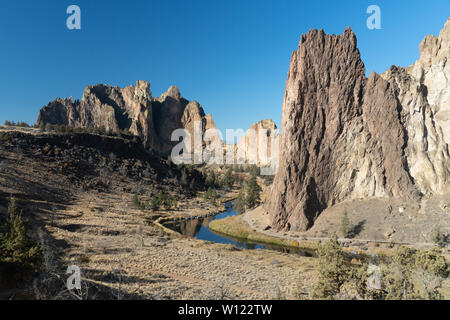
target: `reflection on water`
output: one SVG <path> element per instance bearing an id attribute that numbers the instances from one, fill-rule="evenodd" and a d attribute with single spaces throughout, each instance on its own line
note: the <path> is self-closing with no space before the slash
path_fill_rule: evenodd
<path id="1" fill-rule="evenodd" d="M 217 220 L 232 216 L 236 216 L 238 213 L 233 208 L 233 202 L 225 203 L 226 211 L 215 216 L 206 218 L 179 222 L 167 227 L 169 227 L 184 235 L 195 238 L 223 244 L 232 244 L 239 248 L 248 249 L 267 249 L 281 251 L 287 253 L 295 253 L 307 256 L 311 256 L 311 253 L 296 248 L 284 247 L 272 245 L 261 244 L 240 239 L 217 233 L 209 229 L 209 223 L 214 220 Z"/>

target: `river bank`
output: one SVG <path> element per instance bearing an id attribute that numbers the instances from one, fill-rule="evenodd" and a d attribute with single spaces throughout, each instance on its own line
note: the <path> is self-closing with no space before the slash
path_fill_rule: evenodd
<path id="1" fill-rule="evenodd" d="M 229 217 L 222 219 L 213 221 L 209 224 L 209 228 L 214 232 L 246 241 L 261 244 L 267 244 L 294 250 L 298 249 L 307 250 L 311 255 L 316 245 L 305 244 L 301 244 L 296 240 L 270 236 L 256 232 L 249 227 L 244 221 L 242 216 L 235 216 L 233 217 Z"/>

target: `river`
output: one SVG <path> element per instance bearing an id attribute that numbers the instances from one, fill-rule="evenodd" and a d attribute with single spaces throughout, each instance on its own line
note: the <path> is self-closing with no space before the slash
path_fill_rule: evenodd
<path id="1" fill-rule="evenodd" d="M 297 248 L 269 245 L 261 243 L 251 242 L 250 241 L 236 238 L 215 232 L 209 229 L 209 223 L 212 221 L 238 215 L 237 211 L 234 210 L 232 202 L 225 203 L 226 211 L 211 217 L 177 222 L 166 226 L 184 235 L 202 240 L 225 244 L 231 244 L 242 249 L 257 249 L 262 250 L 266 249 L 279 251 L 287 253 L 296 253 L 305 256 L 311 256 L 311 253 L 305 251 Z"/>

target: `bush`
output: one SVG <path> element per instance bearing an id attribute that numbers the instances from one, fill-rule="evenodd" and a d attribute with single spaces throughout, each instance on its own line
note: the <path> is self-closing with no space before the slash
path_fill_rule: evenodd
<path id="1" fill-rule="evenodd" d="M 212 187 L 214 187 L 215 186 L 216 178 L 214 171 L 212 171 L 212 170 L 208 172 L 207 175 L 205 182 L 207 186 Z"/>
<path id="2" fill-rule="evenodd" d="M 254 164 L 249 167 L 248 166 L 248 171 L 251 176 L 260 176 L 260 168 Z"/>
<path id="3" fill-rule="evenodd" d="M 217 197 L 217 193 L 215 189 L 212 189 L 211 187 L 205 192 L 204 196 L 204 200 L 207 201 L 208 201 L 213 204 L 216 204 Z"/>
<path id="4" fill-rule="evenodd" d="M 195 178 L 192 178 L 192 179 L 189 185 L 189 189 L 193 191 L 197 190 L 196 189 L 196 183 Z"/>
<path id="5" fill-rule="evenodd" d="M 150 204 L 150 208 L 152 211 L 156 211 L 159 210 L 159 209 L 161 205 L 160 201 L 157 197 L 153 197 L 152 199 L 151 197 Z"/>
<path id="6" fill-rule="evenodd" d="M 229 168 L 226 173 L 223 177 L 222 179 L 222 183 L 221 184 L 225 187 L 230 189 L 233 187 L 234 183 L 234 178 L 233 173 L 231 168 Z"/>
<path id="7" fill-rule="evenodd" d="M 441 232 L 440 228 L 436 228 L 433 232 L 432 235 L 431 240 L 437 245 L 442 248 L 446 246 L 448 241 L 447 237 L 448 236 Z"/>
<path id="8" fill-rule="evenodd" d="M 5 144 L 5 143 L 10 142 L 10 136 L 6 133 L 0 133 L 0 143 Z"/>
<path id="9" fill-rule="evenodd" d="M 350 280 L 351 270 L 348 259 L 345 254 L 337 238 L 335 233 L 327 244 L 319 244 L 317 249 L 318 269 L 319 274 L 318 279 L 313 288 L 313 297 L 321 299 L 333 299 L 340 291 L 343 285 Z"/>
<path id="10" fill-rule="evenodd" d="M 19 127 L 27 128 L 31 126 L 27 123 L 22 121 L 20 123 L 19 121 L 16 125 Z"/>
<path id="11" fill-rule="evenodd" d="M 140 203 L 141 203 L 137 194 L 134 194 L 132 198 L 132 202 L 135 207 L 140 208 Z"/>
<path id="12" fill-rule="evenodd" d="M 392 300 L 431 299 L 441 299 L 442 297 L 439 291 L 442 285 L 443 279 L 447 278 L 449 273 L 448 267 L 443 256 L 438 249 L 422 250 L 418 250 L 402 246 L 396 249 L 389 264 L 383 265 L 382 270 L 383 299 Z"/>
<path id="13" fill-rule="evenodd" d="M 312 294 L 313 298 L 326 299 L 333 299 L 343 292 L 343 288 L 353 288 L 357 293 L 353 298 L 392 300 L 431 299 L 442 299 L 440 291 L 444 279 L 448 278 L 449 268 L 443 256 L 437 248 L 426 250 L 418 250 L 406 247 L 400 247 L 396 249 L 390 259 L 385 258 L 378 267 L 381 287 L 380 289 L 369 288 L 367 284 L 369 279 L 368 264 L 363 256 L 358 258 L 363 260 L 355 263 L 351 260 L 352 256 L 348 255 L 342 248 L 337 239 L 337 235 L 333 235 L 329 242 L 323 245 L 319 243 L 317 250 L 318 268 L 319 275 Z"/>
<path id="14" fill-rule="evenodd" d="M 246 208 L 246 201 L 245 190 L 246 189 L 242 188 L 241 189 L 236 200 L 235 199 L 234 208 L 238 214 L 242 214 L 245 212 Z"/>
<path id="15" fill-rule="evenodd" d="M 0 235 L 0 263 L 6 263 L 12 265 L 14 268 L 14 272 L 20 275 L 25 272 L 29 272 L 36 269 L 39 265 L 41 261 L 42 250 L 40 246 L 32 242 L 28 235 L 27 226 L 22 217 L 23 212 L 18 210 L 16 206 L 16 202 L 15 198 L 11 198 L 8 210 L 9 217 L 2 229 L 6 232 Z"/>
<path id="16" fill-rule="evenodd" d="M 249 179 L 246 188 L 246 204 L 249 208 L 253 208 L 259 203 L 261 190 L 260 186 L 257 184 L 256 175 L 252 175 Z"/>

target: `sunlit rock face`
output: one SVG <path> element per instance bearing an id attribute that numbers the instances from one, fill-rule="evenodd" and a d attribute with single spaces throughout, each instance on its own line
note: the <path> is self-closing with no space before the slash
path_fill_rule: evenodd
<path id="1" fill-rule="evenodd" d="M 448 192 L 450 167 L 448 150 L 449 122 L 449 66 L 446 62 L 449 57 L 449 21 L 439 37 L 427 36 L 420 46 L 421 58 L 412 66 L 406 69 L 394 67 L 381 76 L 373 72 L 366 78 L 364 65 L 360 58 L 355 35 L 348 27 L 342 35 L 327 35 L 323 31 L 313 30 L 301 37 L 298 49 L 292 54 L 283 103 L 279 168 L 265 206 L 272 219 L 272 226 L 279 230 L 306 230 L 311 227 L 319 214 L 326 208 L 347 199 L 373 197 L 403 197 L 415 201 L 428 194 Z"/>
<path id="2" fill-rule="evenodd" d="M 381 76 L 393 85 L 400 107 L 400 118 L 408 137 L 406 153 L 411 176 L 422 193 L 443 193 L 448 191 L 450 177 L 449 164 L 450 160 L 448 146 L 450 142 L 450 21 L 449 19 L 438 37 L 428 36 L 420 43 L 420 59 L 407 68 L 393 66 Z"/>
<path id="3" fill-rule="evenodd" d="M 239 139 L 236 148 L 236 157 L 239 163 L 254 164 L 261 167 L 273 165 L 271 164 L 278 156 L 279 144 L 279 133 L 276 124 L 270 119 L 266 119 L 258 122 L 249 127 L 244 136 Z"/>
<path id="4" fill-rule="evenodd" d="M 132 134 L 140 137 L 146 147 L 165 155 L 169 154 L 174 145 L 179 142 L 170 141 L 174 130 L 184 128 L 188 131 L 193 130 L 194 121 L 198 121 L 202 124 L 201 129 L 202 134 L 206 129 L 214 127 L 211 115 L 206 115 L 201 105 L 195 101 L 190 102 L 182 97 L 179 90 L 176 86 L 171 86 L 167 91 L 157 98 L 152 97 L 149 82 L 139 80 L 135 85 L 122 88 L 100 84 L 86 87 L 80 101 L 73 101 L 73 99 L 56 99 L 41 109 L 38 117 L 37 124 L 43 124 L 64 125 L 81 128 L 96 127 L 103 127 L 107 132 L 118 133 L 122 130 L 127 130 Z"/>

